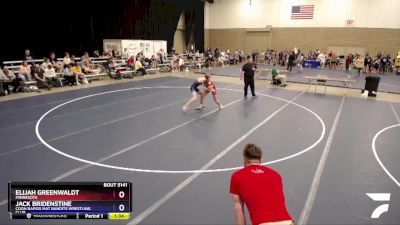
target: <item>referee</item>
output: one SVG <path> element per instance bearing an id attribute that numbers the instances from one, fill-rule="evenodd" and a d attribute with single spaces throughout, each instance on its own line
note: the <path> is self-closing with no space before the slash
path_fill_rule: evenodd
<path id="1" fill-rule="evenodd" d="M 249 55 L 247 58 L 248 62 L 243 65 L 241 72 L 241 78 L 244 78 L 244 98 L 247 98 L 248 87 L 250 86 L 251 92 L 253 97 L 256 97 L 254 83 L 254 71 L 257 70 L 257 67 L 255 63 L 254 64 L 252 60 Z"/>

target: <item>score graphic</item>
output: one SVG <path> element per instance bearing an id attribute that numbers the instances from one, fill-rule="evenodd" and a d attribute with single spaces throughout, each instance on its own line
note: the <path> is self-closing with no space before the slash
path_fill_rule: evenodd
<path id="1" fill-rule="evenodd" d="M 12 219 L 114 219 L 129 219 L 129 214 L 132 210 L 132 184 L 128 182 L 37 182 L 9 182 L 9 190 L 8 209 Z"/>

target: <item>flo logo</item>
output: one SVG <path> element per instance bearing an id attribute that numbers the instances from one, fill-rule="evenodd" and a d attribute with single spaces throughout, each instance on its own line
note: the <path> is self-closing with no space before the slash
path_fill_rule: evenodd
<path id="1" fill-rule="evenodd" d="M 385 204 L 383 204 L 377 207 L 372 213 L 371 218 L 373 218 L 375 219 L 380 217 L 381 215 L 389 210 L 389 206 L 390 196 L 392 194 L 388 193 L 367 193 L 365 194 L 373 200 L 379 202 L 388 202 Z"/>

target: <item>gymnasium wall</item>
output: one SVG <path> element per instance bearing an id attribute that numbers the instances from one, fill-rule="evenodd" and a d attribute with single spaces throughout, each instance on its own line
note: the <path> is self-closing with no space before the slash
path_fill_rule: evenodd
<path id="1" fill-rule="evenodd" d="M 379 51 L 395 54 L 400 47 L 400 1 L 396 0 L 379 1 L 375 0 L 258 0 L 252 0 L 250 5 L 250 0 L 215 0 L 213 4 L 205 4 L 205 47 L 215 47 L 235 49 L 237 48 L 249 51 L 253 49 L 272 48 L 279 50 L 284 49 L 292 49 L 296 46 L 305 51 L 316 49 L 327 51 L 330 47 L 335 46 L 362 48 L 374 55 Z M 291 20 L 290 15 L 292 5 L 311 4 L 315 7 L 313 20 Z M 353 24 L 348 25 L 346 20 L 352 20 Z"/>

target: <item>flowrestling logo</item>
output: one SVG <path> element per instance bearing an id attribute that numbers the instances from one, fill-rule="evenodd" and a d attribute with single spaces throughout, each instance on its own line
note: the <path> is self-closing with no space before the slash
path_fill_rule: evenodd
<path id="1" fill-rule="evenodd" d="M 365 194 L 373 200 L 379 202 L 389 202 L 390 200 L 390 193 L 367 193 Z M 376 219 L 380 217 L 383 213 L 388 212 L 389 208 L 389 204 L 387 203 L 388 204 L 383 204 L 379 206 L 372 212 L 371 217 L 371 218 Z"/>

